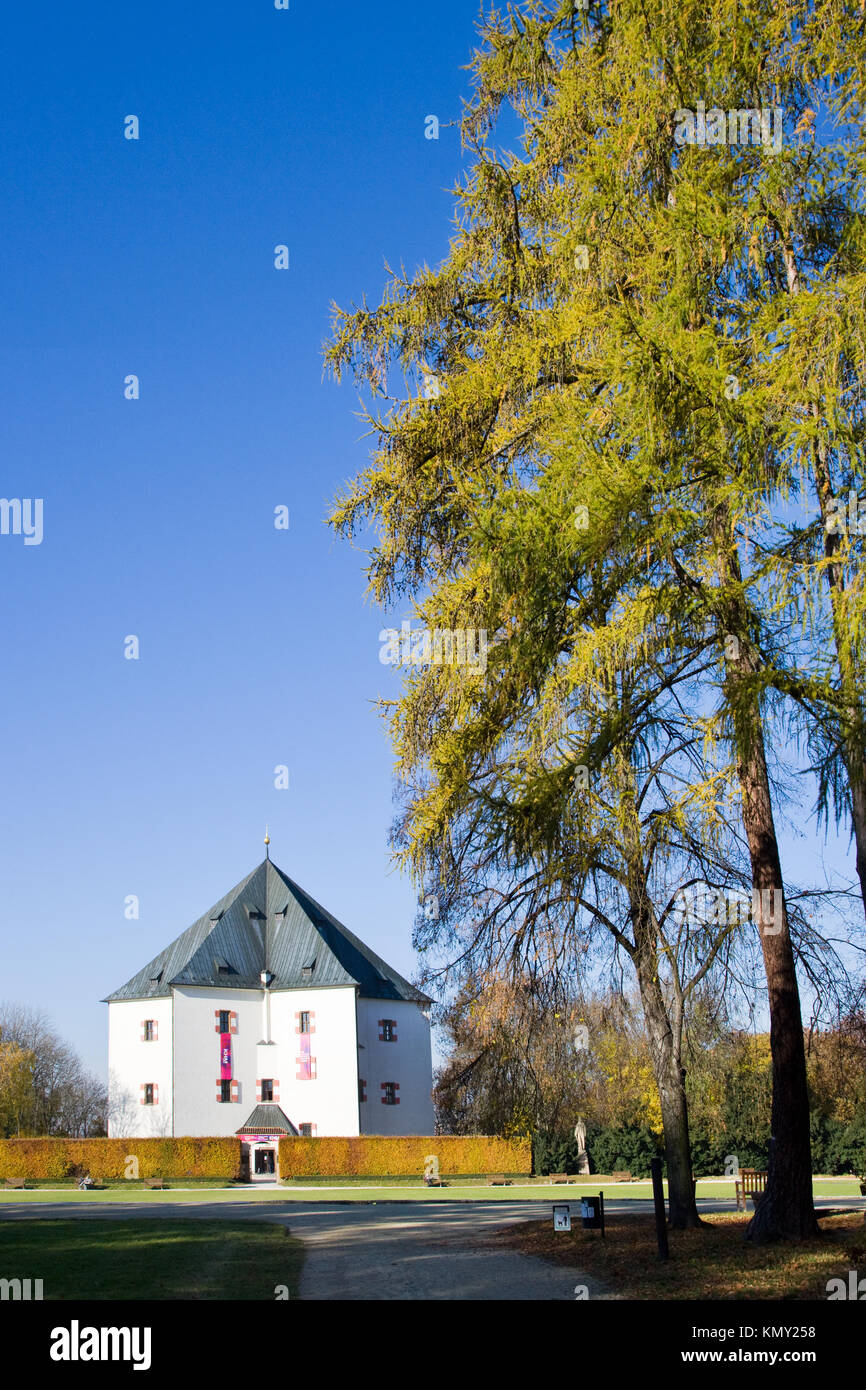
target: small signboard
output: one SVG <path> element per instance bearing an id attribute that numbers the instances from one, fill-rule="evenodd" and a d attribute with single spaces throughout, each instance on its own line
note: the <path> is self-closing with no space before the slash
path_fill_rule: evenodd
<path id="1" fill-rule="evenodd" d="M 555 1231 L 571 1231 L 571 1216 L 569 1204 L 554 1204 L 553 1209 L 553 1222 Z"/>
<path id="2" fill-rule="evenodd" d="M 600 1229 L 604 1237 L 605 1232 L 604 1219 L 604 1203 L 603 1194 L 599 1192 L 599 1196 L 589 1196 L 581 1198 L 581 1212 L 582 1228 L 587 1229 Z"/>

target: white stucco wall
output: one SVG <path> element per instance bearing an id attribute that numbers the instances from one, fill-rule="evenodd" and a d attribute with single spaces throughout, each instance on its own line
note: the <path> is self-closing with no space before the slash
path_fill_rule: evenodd
<path id="1" fill-rule="evenodd" d="M 360 999 L 354 986 L 271 992 L 271 1046 L 261 1045 L 265 1034 L 262 990 L 176 987 L 172 999 L 112 1002 L 109 1006 L 109 1061 L 112 1095 L 109 1132 L 112 1136 L 157 1137 L 162 1135 L 233 1136 L 257 1104 L 257 1080 L 270 1077 L 279 1083 L 275 1100 L 294 1125 L 313 1124 L 317 1136 L 367 1134 L 433 1134 L 434 1120 L 431 1096 L 430 1023 L 416 1004 Z M 219 1039 L 213 1015 L 221 1008 L 237 1014 L 237 1032 L 232 1035 L 233 1077 L 238 1081 L 238 1101 L 223 1103 L 216 1100 L 220 1070 Z M 315 1059 L 315 1080 L 298 1079 L 300 1048 L 296 1015 L 303 1010 L 312 1014 L 311 1056 Z M 391 1017 L 397 1021 L 397 1043 L 378 1041 L 378 1019 Z M 158 1104 L 150 1108 L 140 1105 L 140 1085 L 146 1081 L 158 1084 Z M 392 1106 L 382 1104 L 382 1081 L 398 1083 L 400 1104 Z M 141 1021 L 152 1018 L 157 1021 L 158 1041 L 141 1042 Z M 365 1078 L 367 1102 L 359 1103 L 359 1076 Z"/>
<path id="2" fill-rule="evenodd" d="M 280 1077 L 280 1107 L 297 1128 L 303 1123 L 315 1124 L 316 1137 L 358 1135 L 359 1121 L 355 986 L 281 991 L 271 995 L 272 1036 L 277 1042 L 277 1047 L 261 1050 L 276 1053 L 279 1069 L 263 1074 Z M 304 1010 L 312 1014 L 311 1054 L 316 1064 L 315 1080 L 297 1080 L 300 1046 L 295 1015 Z"/>
<path id="3" fill-rule="evenodd" d="M 236 1133 L 256 1104 L 257 1047 L 262 1035 L 262 991 L 181 986 L 174 989 L 174 1039 L 175 1135 L 180 1136 L 228 1136 Z M 216 1098 L 220 1073 L 220 1035 L 215 1029 L 215 1011 L 224 1009 L 237 1014 L 237 1032 L 231 1037 L 233 1077 L 238 1080 L 238 1102 L 220 1103 Z"/>
<path id="4" fill-rule="evenodd" d="M 430 1024 L 418 1004 L 401 1001 L 397 1002 L 358 998 L 359 1074 L 366 1082 L 367 1101 L 361 1105 L 361 1133 L 384 1135 L 432 1135 L 434 1131 L 434 1114 L 431 1094 L 432 1068 Z M 379 1042 L 379 1019 L 391 1018 L 397 1023 L 397 1042 Z M 399 1105 L 387 1105 L 382 1102 L 382 1082 L 398 1082 Z"/>
<path id="5" fill-rule="evenodd" d="M 109 1137 L 164 1137 L 172 1134 L 172 1002 L 170 997 L 137 1001 L 116 1001 L 109 1004 Z M 157 1083 L 157 1104 L 150 1106 L 141 1105 L 141 1083 Z M 141 1023 L 147 1019 L 156 1020 L 157 1041 L 141 1042 Z"/>

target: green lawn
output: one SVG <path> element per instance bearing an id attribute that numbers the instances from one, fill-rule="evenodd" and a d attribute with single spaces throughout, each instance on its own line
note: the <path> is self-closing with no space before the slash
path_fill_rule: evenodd
<path id="1" fill-rule="evenodd" d="M 236 1183 L 229 1179 L 185 1177 L 167 1181 L 184 1188 L 199 1188 L 210 1190 L 221 1188 L 227 1189 L 235 1187 L 246 1189 L 246 1184 Z M 33 1179 L 27 1178 L 27 1188 L 78 1191 L 78 1179 Z M 101 1186 L 109 1189 L 132 1190 L 145 1190 L 144 1180 L 107 1179 Z M 0 1184 L 0 1192 L 5 1190 Z"/>
<path id="2" fill-rule="evenodd" d="M 171 1186 L 167 1191 L 145 1190 L 139 1185 L 109 1187 L 101 1191 L 80 1191 L 76 1188 L 20 1190 L 0 1188 L 0 1203 L 83 1202 L 87 1203 L 148 1202 L 198 1203 L 203 1202 L 310 1201 L 453 1201 L 578 1200 L 582 1194 L 603 1191 L 608 1200 L 650 1199 L 652 1191 L 650 1182 L 614 1183 L 602 1178 L 579 1184 L 516 1183 L 508 1187 L 494 1187 L 458 1179 L 445 1188 L 427 1188 L 420 1182 L 392 1180 L 385 1183 L 355 1179 L 327 1179 L 299 1181 L 276 1187 L 194 1187 Z M 814 1184 L 814 1195 L 838 1198 L 860 1196 L 857 1179 L 817 1179 Z M 734 1200 L 734 1180 L 698 1181 L 697 1197 Z"/>
<path id="3" fill-rule="evenodd" d="M 43 1279 L 43 1300 L 275 1300 L 277 1286 L 286 1286 L 291 1299 L 296 1298 L 303 1257 L 303 1243 L 289 1235 L 287 1227 L 273 1223 L 185 1220 L 57 1220 L 12 1221 L 0 1227 L 0 1278 Z"/>

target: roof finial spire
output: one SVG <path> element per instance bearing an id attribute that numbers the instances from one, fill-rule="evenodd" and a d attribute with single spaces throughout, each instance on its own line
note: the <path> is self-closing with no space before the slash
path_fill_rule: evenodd
<path id="1" fill-rule="evenodd" d="M 269 828 L 266 824 L 266 832 L 264 842 L 266 849 L 266 859 L 270 860 L 269 859 L 269 849 L 270 841 L 269 832 Z"/>

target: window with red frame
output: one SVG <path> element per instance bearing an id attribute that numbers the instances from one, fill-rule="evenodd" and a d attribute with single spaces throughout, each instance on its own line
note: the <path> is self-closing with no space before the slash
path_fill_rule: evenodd
<path id="1" fill-rule="evenodd" d="M 311 1053 L 311 1033 L 315 1031 L 314 1021 L 314 1013 L 310 1011 L 302 1011 L 295 1014 L 296 1022 L 296 1032 L 299 1036 L 300 1055 L 296 1059 L 297 1067 L 296 1080 L 309 1080 L 316 1079 L 317 1072 L 316 1065 L 316 1060 Z"/>

